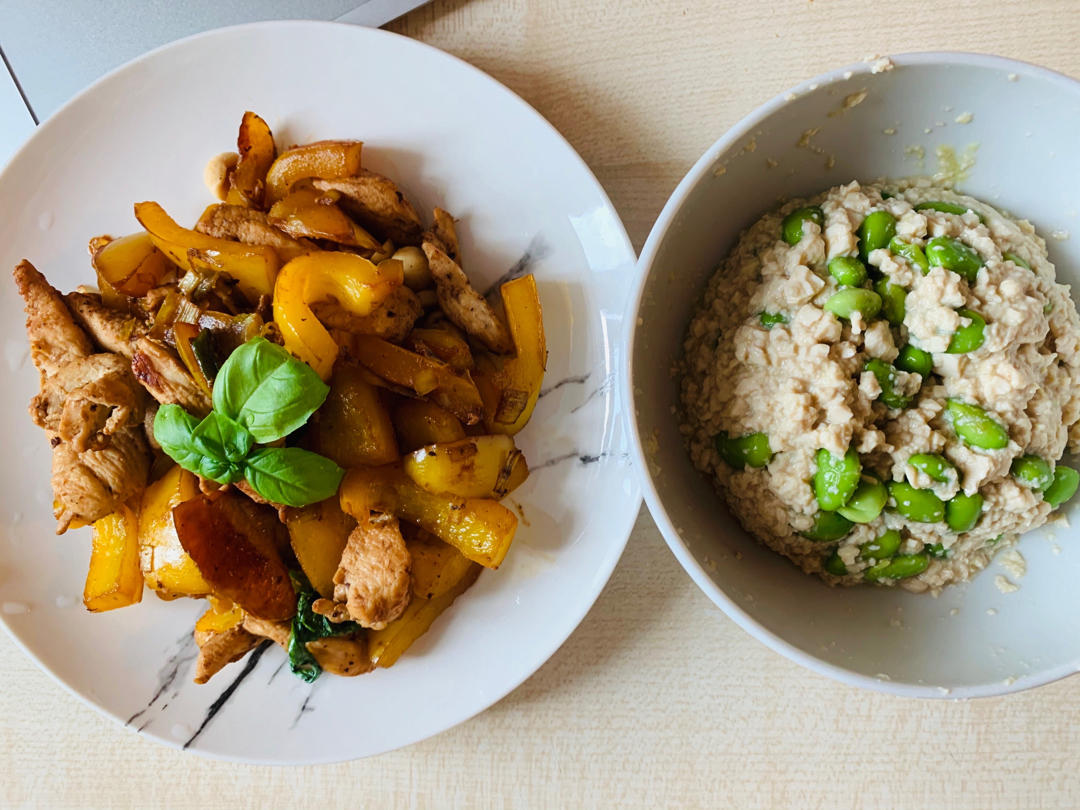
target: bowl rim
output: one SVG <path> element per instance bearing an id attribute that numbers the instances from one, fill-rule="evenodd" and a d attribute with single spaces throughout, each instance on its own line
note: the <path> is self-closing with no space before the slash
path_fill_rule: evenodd
<path id="1" fill-rule="evenodd" d="M 717 584 L 689 550 L 663 504 L 650 471 L 638 425 L 634 379 L 634 350 L 642 301 L 661 243 L 692 190 L 711 173 L 718 159 L 733 146 L 745 140 L 767 118 L 799 96 L 860 74 L 870 74 L 877 59 L 889 59 L 894 67 L 937 65 L 991 68 L 1006 73 L 1047 80 L 1080 94 L 1080 80 L 1032 63 L 994 55 L 951 51 L 928 51 L 867 58 L 862 61 L 825 72 L 782 91 L 740 119 L 707 149 L 675 187 L 657 218 L 639 255 L 634 285 L 624 318 L 622 391 L 635 465 L 639 472 L 644 501 L 672 553 L 699 588 L 738 626 L 774 651 L 806 668 L 845 684 L 900 697 L 932 699 L 962 699 L 998 696 L 1022 691 L 1054 682 L 1080 671 L 1080 662 L 1064 664 L 1008 682 L 997 682 L 949 689 L 933 685 L 890 681 L 866 675 L 823 660 L 799 648 L 759 623 Z"/>

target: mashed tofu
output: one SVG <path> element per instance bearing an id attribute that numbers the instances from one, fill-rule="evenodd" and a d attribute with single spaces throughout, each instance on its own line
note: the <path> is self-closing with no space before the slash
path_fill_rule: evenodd
<path id="1" fill-rule="evenodd" d="M 1052 473 L 1065 451 L 1080 448 L 1080 320 L 1067 286 L 1058 283 L 1044 243 L 1029 222 L 1012 220 L 980 201 L 920 181 L 890 187 L 853 183 L 833 188 L 809 201 L 792 201 L 751 226 L 713 277 L 685 338 L 681 385 L 684 434 L 695 466 L 711 477 L 746 530 L 806 571 L 836 585 L 874 581 L 926 592 L 970 577 L 1024 532 L 1045 523 L 1053 508 L 1038 484 L 1014 472 L 1018 457 L 1038 457 Z M 859 225 L 875 210 L 890 213 L 897 241 L 925 249 L 929 240 L 944 236 L 974 251 L 978 272 L 963 272 L 904 257 L 895 242 L 863 253 L 868 279 L 857 286 L 869 291 L 884 280 L 907 291 L 901 317 L 852 311 L 839 318 L 829 301 L 842 288 L 828 269 L 830 258 L 859 254 Z M 814 487 L 822 448 L 838 459 L 853 449 L 865 486 L 885 485 L 888 497 L 883 508 L 860 515 L 839 539 L 811 539 L 824 511 Z M 982 497 L 982 508 L 973 526 L 959 530 L 938 513 L 913 519 L 909 505 L 897 503 L 898 483 L 908 484 L 949 510 L 954 499 Z M 948 402 L 972 404 L 1008 433 L 999 447 L 976 447 L 956 432 Z M 767 456 L 733 464 L 723 455 L 726 440 L 752 434 L 767 436 Z M 986 321 L 975 349 L 950 354 L 954 334 L 972 325 L 971 311 Z M 820 222 L 803 220 L 801 236 L 784 241 L 784 216 L 809 205 L 820 209 Z M 906 368 L 898 355 L 908 345 L 928 353 L 933 369 L 926 376 Z M 908 461 L 918 453 L 943 459 L 945 473 L 935 477 Z M 899 533 L 899 547 L 883 553 L 876 541 L 891 530 Z M 915 206 L 929 200 L 957 206 L 960 213 Z M 904 407 L 888 407 L 881 398 L 890 391 Z M 875 368 L 891 370 L 884 380 L 867 367 Z M 883 545 L 896 545 L 895 533 Z"/>

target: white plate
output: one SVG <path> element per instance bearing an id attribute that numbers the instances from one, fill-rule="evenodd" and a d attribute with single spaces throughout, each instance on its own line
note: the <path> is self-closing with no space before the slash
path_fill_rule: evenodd
<path id="1" fill-rule="evenodd" d="M 422 213 L 439 204 L 458 216 L 463 255 L 470 275 L 490 284 L 524 260 L 539 282 L 550 354 L 546 390 L 527 429 L 519 437 L 534 473 L 512 498 L 522 504 L 525 516 L 504 567 L 481 578 L 393 668 L 351 679 L 323 676 L 311 687 L 290 675 L 280 648 L 229 666 L 206 686 L 192 684 L 192 624 L 205 603 L 187 600 L 164 603 L 147 590 L 141 605 L 98 615 L 86 613 L 80 599 L 89 553 L 88 530 L 53 536 L 48 443 L 25 412 L 38 380 L 28 356 L 20 301 L 11 282 L 0 284 L 8 384 L 1 404 L 8 464 L 0 475 L 0 616 L 18 643 L 61 683 L 107 714 L 163 743 L 218 757 L 273 763 L 333 762 L 383 752 L 433 735 L 483 710 L 521 683 L 558 648 L 588 611 L 618 559 L 638 510 L 639 486 L 631 468 L 614 374 L 622 313 L 635 258 L 621 222 L 599 184 L 575 152 L 539 114 L 487 75 L 433 48 L 386 32 L 318 22 L 276 22 L 218 30 L 168 45 L 106 76 L 47 121 L 0 176 L 0 267 L 28 257 L 61 289 L 92 281 L 85 244 L 94 234 L 133 232 L 132 202 L 155 199 L 181 222 L 192 222 L 210 200 L 201 178 L 206 159 L 233 146 L 242 111 L 254 109 L 272 125 L 279 146 L 325 138 L 362 138 L 368 167 L 397 179 Z"/>

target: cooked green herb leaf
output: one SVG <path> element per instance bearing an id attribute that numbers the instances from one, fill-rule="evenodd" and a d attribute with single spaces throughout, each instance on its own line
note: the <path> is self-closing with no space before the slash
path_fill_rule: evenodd
<path id="1" fill-rule="evenodd" d="M 322 670 L 316 659 L 306 646 L 308 642 L 332 636 L 349 635 L 359 631 L 360 627 L 355 622 L 349 621 L 337 623 L 332 622 L 326 617 L 313 611 L 310 607 L 319 596 L 302 573 L 293 571 L 290 575 L 294 589 L 297 593 L 297 608 L 293 618 L 288 646 L 290 670 L 304 681 L 310 683 L 317 679 Z"/>

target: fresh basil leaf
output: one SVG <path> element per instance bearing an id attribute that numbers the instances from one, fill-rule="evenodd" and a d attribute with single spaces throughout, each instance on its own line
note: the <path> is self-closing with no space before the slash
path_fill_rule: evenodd
<path id="1" fill-rule="evenodd" d="M 215 411 L 211 412 L 196 428 L 193 437 L 194 444 L 207 455 L 236 463 L 243 461 L 251 450 L 254 443 L 252 435 L 239 423 Z"/>
<path id="2" fill-rule="evenodd" d="M 177 404 L 166 404 L 160 406 L 155 416 L 153 427 L 154 437 L 165 453 L 186 469 L 190 469 L 185 462 L 191 463 L 191 459 L 201 454 L 192 443 L 192 435 L 199 420 Z"/>
<path id="3" fill-rule="evenodd" d="M 324 616 L 313 611 L 311 606 L 319 596 L 302 572 L 290 571 L 290 577 L 297 596 L 297 607 L 292 621 L 288 649 L 290 670 L 304 681 L 310 683 L 318 677 L 322 670 L 314 656 L 307 648 L 307 642 L 332 636 L 347 635 L 360 631 L 360 627 L 355 622 L 349 621 L 334 623 Z"/>
<path id="4" fill-rule="evenodd" d="M 260 337 L 248 341 L 233 352 L 218 372 L 213 389 L 213 403 L 215 411 L 237 421 L 260 443 L 269 443 L 281 438 L 301 427 L 326 399 L 329 388 L 308 365 L 294 358 L 284 349 Z"/>
<path id="5" fill-rule="evenodd" d="M 270 502 L 297 507 L 301 507 L 332 497 L 337 491 L 345 471 L 331 460 L 315 453 L 296 447 L 280 448 L 262 448 L 249 455 L 244 464 L 244 476 L 255 491 Z"/>

